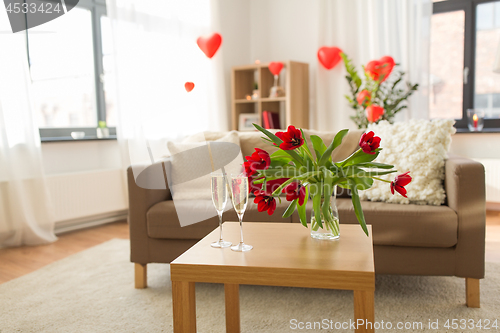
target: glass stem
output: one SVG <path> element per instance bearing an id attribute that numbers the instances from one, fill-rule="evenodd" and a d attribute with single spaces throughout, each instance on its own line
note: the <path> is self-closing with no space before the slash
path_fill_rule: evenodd
<path id="1" fill-rule="evenodd" d="M 219 212 L 218 211 L 219 221 L 220 237 L 219 242 L 221 243 L 223 241 L 223 237 L 222 222 L 222 212 L 223 211 Z"/>
<path id="2" fill-rule="evenodd" d="M 239 221 L 240 225 L 240 244 L 243 244 L 243 235 L 242 220 L 243 214 L 238 214 Z"/>

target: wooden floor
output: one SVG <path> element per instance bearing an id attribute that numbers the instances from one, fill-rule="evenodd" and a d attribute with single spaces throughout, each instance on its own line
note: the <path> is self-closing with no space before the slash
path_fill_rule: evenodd
<path id="1" fill-rule="evenodd" d="M 129 230 L 127 222 L 123 221 L 73 232 L 67 233 L 60 235 L 58 241 L 47 245 L 35 246 L 31 247 L 27 246 L 14 248 L 0 249 L 0 284 L 16 278 L 36 270 L 44 266 L 61 259 L 94 246 L 115 238 L 129 239 Z"/>
<path id="2" fill-rule="evenodd" d="M 4 249 L 0 250 L 0 284 L 29 273 L 51 263 L 109 240 L 114 238 L 129 239 L 129 233 L 128 224 L 124 221 L 79 231 L 64 234 L 59 236 L 59 240 L 52 244 L 32 247 L 24 247 Z M 487 211 L 486 232 L 486 262 L 500 262 L 500 212 Z"/>

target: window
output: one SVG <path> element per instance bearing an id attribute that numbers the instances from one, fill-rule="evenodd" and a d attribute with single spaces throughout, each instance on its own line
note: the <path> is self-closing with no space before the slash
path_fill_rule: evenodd
<path id="1" fill-rule="evenodd" d="M 467 131 L 466 110 L 472 108 L 484 109 L 485 113 L 485 129 L 500 129 L 500 74 L 493 72 L 494 61 L 500 45 L 500 1 L 486 0 L 434 0 L 433 9 L 434 14 L 431 20 L 430 89 L 430 97 L 429 106 L 431 118 L 456 118 L 456 126 L 459 131 Z"/>
<path id="2" fill-rule="evenodd" d="M 31 78 L 33 83 L 34 103 L 42 141 L 65 138 L 69 138 L 72 131 L 84 131 L 86 137 L 95 138 L 99 121 L 106 121 L 112 135 L 115 135 L 116 115 L 113 99 L 113 88 L 109 76 L 112 71 L 111 55 L 112 49 L 110 23 L 106 16 L 105 0 L 80 0 L 77 6 L 58 18 L 26 31 Z"/>

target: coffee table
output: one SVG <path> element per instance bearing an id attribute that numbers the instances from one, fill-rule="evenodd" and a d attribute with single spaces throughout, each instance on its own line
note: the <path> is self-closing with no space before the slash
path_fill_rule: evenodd
<path id="1" fill-rule="evenodd" d="M 174 329 L 175 333 L 187 332 L 196 333 L 195 290 L 195 282 L 216 283 L 224 283 L 225 291 L 226 332 L 240 332 L 239 284 L 333 289 L 354 290 L 354 321 L 363 320 L 374 324 L 374 301 L 375 279 L 371 226 L 367 226 L 371 236 L 366 236 L 359 225 L 340 225 L 341 237 L 335 241 L 316 240 L 311 238 L 308 230 L 298 223 L 275 223 L 243 222 L 245 243 L 255 246 L 252 251 L 244 252 L 235 252 L 228 249 L 211 248 L 210 243 L 219 237 L 218 228 L 197 243 L 170 264 L 172 287 L 172 298 Z M 236 242 L 239 238 L 239 222 L 225 222 L 224 227 L 224 238 Z M 369 325 L 362 325 L 356 328 L 355 332 L 375 332 Z"/>

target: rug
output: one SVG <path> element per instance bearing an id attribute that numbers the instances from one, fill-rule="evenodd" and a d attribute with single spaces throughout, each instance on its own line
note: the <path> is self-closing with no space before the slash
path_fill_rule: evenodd
<path id="1" fill-rule="evenodd" d="M 172 332 L 171 287 L 168 264 L 148 264 L 148 280 L 149 288 L 141 290 L 134 289 L 133 265 L 129 261 L 129 241 L 115 239 L 61 260 L 27 275 L 0 285 L 0 333 L 24 332 Z M 485 319 L 490 320 L 490 328 L 496 318 L 500 322 L 500 264 L 487 263 L 486 279 L 481 281 L 481 309 L 470 309 L 465 306 L 465 292 L 464 279 L 449 277 L 382 276 L 376 277 L 375 312 L 377 324 L 383 321 L 386 326 L 376 332 L 395 331 L 398 323 L 402 323 L 404 332 L 483 332 L 484 328 L 448 329 L 443 327 L 448 319 L 472 320 L 477 324 L 480 318 L 484 327 Z M 280 287 L 240 286 L 240 299 L 242 332 L 353 332 L 347 325 L 353 317 L 353 292 Z M 198 332 L 215 333 L 225 332 L 224 301 L 223 285 L 196 284 Z M 393 329 L 386 329 L 389 322 Z"/>

